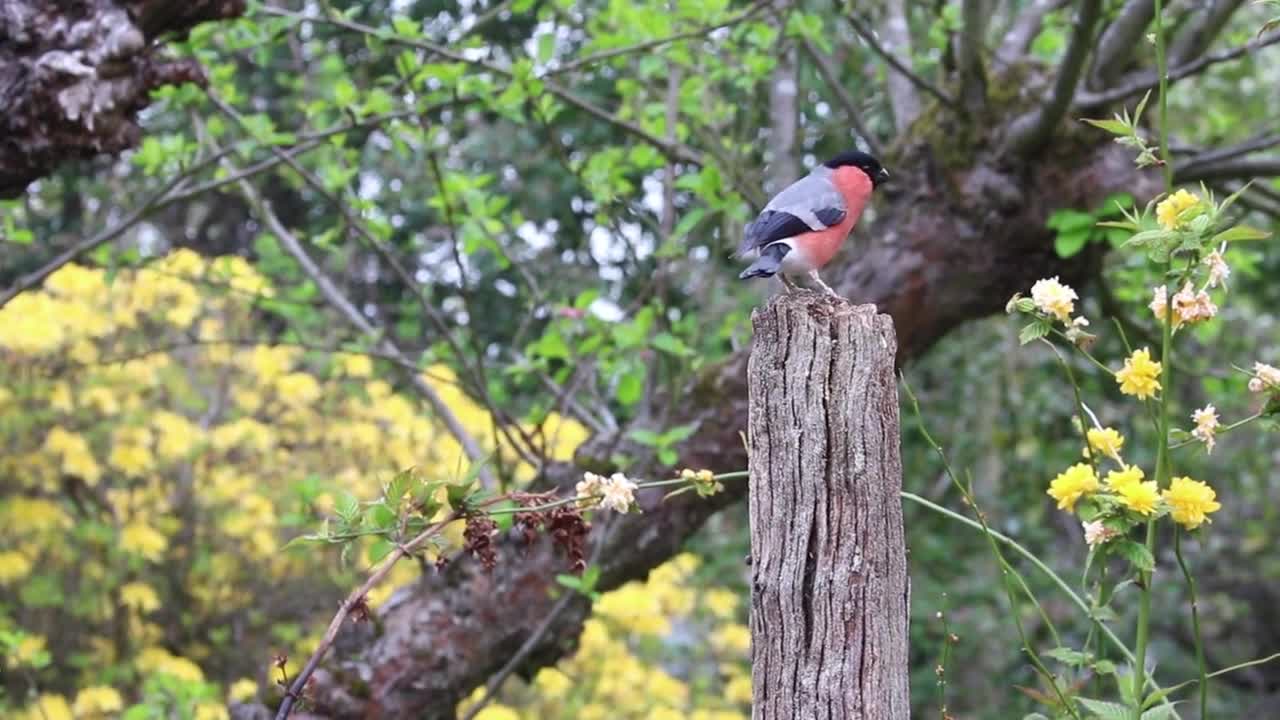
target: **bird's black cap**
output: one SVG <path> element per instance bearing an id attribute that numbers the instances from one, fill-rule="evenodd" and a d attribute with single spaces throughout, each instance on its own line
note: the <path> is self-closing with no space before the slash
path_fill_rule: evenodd
<path id="1" fill-rule="evenodd" d="M 857 167 L 867 174 L 875 187 L 889 178 L 889 174 L 875 157 L 867 153 L 859 151 L 848 151 L 840 153 L 823 164 L 827 167 L 833 169 L 848 166 Z"/>

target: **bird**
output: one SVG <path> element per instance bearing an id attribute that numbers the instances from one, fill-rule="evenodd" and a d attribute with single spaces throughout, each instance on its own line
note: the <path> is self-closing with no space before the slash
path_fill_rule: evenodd
<path id="1" fill-rule="evenodd" d="M 839 295 L 819 277 L 818 271 L 833 258 L 864 210 L 874 188 L 888 179 L 889 173 L 876 158 L 866 152 L 845 151 L 816 167 L 806 176 L 789 185 L 771 199 L 755 220 L 745 226 L 743 239 L 735 255 L 741 258 L 755 257 L 754 261 L 739 275 L 740 279 L 777 276 L 789 292 L 799 288 L 787 275 L 805 274 L 826 292 L 834 296 Z"/>

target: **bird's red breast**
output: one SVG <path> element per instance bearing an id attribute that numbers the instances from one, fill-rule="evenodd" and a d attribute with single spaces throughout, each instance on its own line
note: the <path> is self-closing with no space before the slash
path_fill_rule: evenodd
<path id="1" fill-rule="evenodd" d="M 864 210 L 872 192 L 873 184 L 867 174 L 857 167 L 846 166 L 835 169 L 831 175 L 831 181 L 844 198 L 847 210 L 845 218 L 835 226 L 797 236 L 793 241 L 807 256 L 808 262 L 815 269 L 821 268 L 833 258 Z"/>

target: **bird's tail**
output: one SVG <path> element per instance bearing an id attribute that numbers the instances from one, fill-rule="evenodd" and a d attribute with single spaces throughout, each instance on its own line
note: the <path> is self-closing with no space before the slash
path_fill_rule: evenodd
<path id="1" fill-rule="evenodd" d="M 782 260 L 791 248 L 787 244 L 778 242 L 768 245 L 761 250 L 758 258 L 739 275 L 740 280 L 760 277 L 771 277 L 781 270 Z"/>

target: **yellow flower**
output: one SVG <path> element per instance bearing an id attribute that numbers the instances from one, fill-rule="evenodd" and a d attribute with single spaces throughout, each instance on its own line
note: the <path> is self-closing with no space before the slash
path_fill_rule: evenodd
<path id="1" fill-rule="evenodd" d="M 1031 289 L 1031 297 L 1037 308 L 1043 312 L 1053 316 L 1065 323 L 1070 322 L 1070 315 L 1074 308 L 1073 301 L 1078 299 L 1076 292 L 1070 287 L 1059 282 L 1058 276 L 1048 279 L 1041 279 L 1034 284 Z"/>
<path id="2" fill-rule="evenodd" d="M 228 698 L 230 702 L 247 702 L 253 700 L 257 695 L 258 685 L 254 680 L 247 678 L 242 678 L 231 685 L 228 691 Z"/>
<path id="3" fill-rule="evenodd" d="M 513 709 L 507 706 L 499 704 L 490 704 L 475 715 L 475 720 L 520 720 L 520 715 Z"/>
<path id="4" fill-rule="evenodd" d="M 1125 394 L 1132 395 L 1142 399 L 1149 398 L 1162 388 L 1158 380 L 1161 373 L 1162 367 L 1161 363 L 1150 360 L 1150 353 L 1147 347 L 1133 352 L 1131 356 L 1127 358 L 1122 369 L 1115 374 L 1116 379 L 1120 384 L 1120 391 Z"/>
<path id="5" fill-rule="evenodd" d="M 20 715 L 24 720 L 73 720 L 74 716 L 70 705 L 62 695 L 50 694 L 42 694 L 34 704 L 29 706 L 25 712 Z"/>
<path id="6" fill-rule="evenodd" d="M 1125 465 L 1119 471 L 1114 470 L 1109 472 L 1106 478 L 1107 487 L 1114 492 L 1118 492 L 1123 488 L 1141 482 L 1145 476 L 1144 471 L 1139 467 Z"/>
<path id="7" fill-rule="evenodd" d="M 724 691 L 726 699 L 735 704 L 744 705 L 750 705 L 753 699 L 751 678 L 746 675 L 735 675 L 726 684 Z"/>
<path id="8" fill-rule="evenodd" d="M 363 378 L 371 376 L 373 369 L 371 358 L 365 354 L 357 354 L 352 353 L 342 355 L 340 359 L 340 367 L 343 374 L 348 377 L 359 378 Z"/>
<path id="9" fill-rule="evenodd" d="M 0 553 L 0 585 L 6 585 L 26 577 L 31 572 L 31 561 L 18 551 L 5 551 Z"/>
<path id="10" fill-rule="evenodd" d="M 1172 480 L 1171 487 L 1163 491 L 1163 496 L 1170 506 L 1172 519 L 1190 530 L 1194 530 L 1208 520 L 1207 515 L 1220 509 L 1221 505 L 1216 500 L 1216 492 L 1208 484 L 1186 477 L 1177 477 Z"/>
<path id="11" fill-rule="evenodd" d="M 198 704 L 195 708 L 193 720 L 229 720 L 229 714 L 226 708 L 220 704 L 206 702 Z"/>
<path id="12" fill-rule="evenodd" d="M 18 666 L 32 665 L 40 655 L 46 652 L 46 638 L 39 635 L 25 635 L 17 644 L 10 653 L 10 657 Z"/>
<path id="13" fill-rule="evenodd" d="M 1058 502 L 1057 507 L 1062 510 L 1072 512 L 1077 501 L 1087 493 L 1096 491 L 1099 486 L 1097 477 L 1092 467 L 1084 463 L 1079 463 L 1069 468 L 1054 478 L 1047 493 Z"/>
<path id="14" fill-rule="evenodd" d="M 712 615 L 719 619 L 732 619 L 736 613 L 739 601 L 736 593 L 722 588 L 713 588 L 702 594 L 702 603 Z"/>
<path id="15" fill-rule="evenodd" d="M 120 549 L 125 552 L 139 555 L 151 561 L 158 561 L 167 547 L 167 540 L 164 535 L 143 522 L 136 521 L 126 526 L 121 532 L 119 544 Z"/>
<path id="16" fill-rule="evenodd" d="M 188 659 L 174 655 L 160 647 L 153 646 L 144 649 L 139 653 L 134 662 L 138 669 L 144 673 L 153 673 L 166 674 L 182 680 L 193 682 L 203 682 L 204 678 L 203 673 L 197 665 Z"/>
<path id="17" fill-rule="evenodd" d="M 103 716 L 123 710 L 124 706 L 123 699 L 119 692 L 108 686 L 94 686 L 80 690 L 73 704 L 73 711 L 78 718 L 98 716 Z"/>
<path id="18" fill-rule="evenodd" d="M 1127 508 L 1142 515 L 1151 515 L 1156 509 L 1160 495 L 1156 481 L 1148 481 L 1146 482 L 1130 482 L 1122 485 L 1116 490 L 1121 504 Z"/>
<path id="19" fill-rule="evenodd" d="M 717 651 L 746 657 L 750 649 L 750 630 L 744 625 L 734 623 L 722 626 L 713 631 L 710 636 L 711 645 Z"/>
<path id="20" fill-rule="evenodd" d="M 1088 444 L 1094 450 L 1121 463 L 1120 451 L 1125 441 L 1124 437 L 1113 428 L 1108 427 L 1103 429 L 1092 428 L 1086 432 Z"/>
<path id="21" fill-rule="evenodd" d="M 538 689 L 541 696 L 553 698 L 563 697 L 572 687 L 572 683 L 564 673 L 552 667 L 541 669 L 535 678 L 534 684 Z"/>
<path id="22" fill-rule="evenodd" d="M 120 592 L 121 603 L 126 607 L 145 613 L 150 612 L 160 607 L 160 600 L 155 591 L 147 584 L 140 582 L 132 582 L 121 587 Z"/>
<path id="23" fill-rule="evenodd" d="M 1180 189 L 1158 204 L 1156 211 L 1158 223 L 1166 230 L 1175 230 L 1185 224 L 1185 220 L 1180 220 L 1180 216 L 1186 211 L 1199 205 L 1201 201 L 1196 195 L 1184 189 Z"/>

